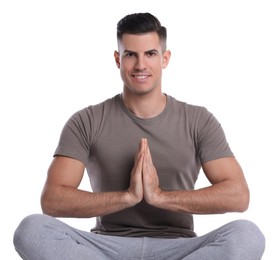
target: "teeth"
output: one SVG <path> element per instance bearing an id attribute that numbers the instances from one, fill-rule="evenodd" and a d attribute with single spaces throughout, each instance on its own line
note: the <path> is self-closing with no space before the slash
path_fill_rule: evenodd
<path id="1" fill-rule="evenodd" d="M 147 77 L 148 76 L 141 75 L 140 76 L 136 76 L 136 78 L 141 79 L 143 79 Z"/>

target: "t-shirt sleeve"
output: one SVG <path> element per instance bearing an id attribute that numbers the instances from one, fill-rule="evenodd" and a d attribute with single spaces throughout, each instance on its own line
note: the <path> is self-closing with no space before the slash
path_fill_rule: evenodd
<path id="1" fill-rule="evenodd" d="M 91 148 L 91 145 L 93 141 L 93 137 L 95 132 L 94 127 L 92 111 L 88 108 L 86 108 L 77 112 L 71 116 L 64 126 L 59 139 L 58 145 L 55 151 L 54 156 L 66 156 L 80 161 L 86 164 L 88 160 Z"/>
<path id="2" fill-rule="evenodd" d="M 198 150 L 198 154 L 202 164 L 208 161 L 222 158 L 227 157 L 234 157 L 234 155 L 230 148 L 228 143 L 223 129 L 221 125 L 214 115 L 205 108 L 203 108 L 199 116 L 197 144 Z"/>

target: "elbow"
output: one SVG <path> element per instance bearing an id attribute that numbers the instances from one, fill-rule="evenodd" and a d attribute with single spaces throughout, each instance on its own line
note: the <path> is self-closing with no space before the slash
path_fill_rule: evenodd
<path id="1" fill-rule="evenodd" d="M 41 207 L 43 214 L 44 214 L 48 215 L 53 216 L 53 211 L 52 211 L 50 206 L 48 202 L 43 198 L 41 198 Z"/>
<path id="2" fill-rule="evenodd" d="M 246 212 L 249 207 L 249 202 L 245 201 L 242 201 L 238 207 L 237 211 L 241 213 Z"/>
<path id="3" fill-rule="evenodd" d="M 55 206 L 53 204 L 52 200 L 48 198 L 45 194 L 42 194 L 41 199 L 41 207 L 43 214 L 44 214 L 54 217 L 58 217 L 58 216 L 55 210 Z"/>
<path id="4" fill-rule="evenodd" d="M 54 217 L 53 211 L 44 203 L 41 203 L 41 207 L 43 214 L 50 215 L 48 216 L 53 216 Z"/>
<path id="5" fill-rule="evenodd" d="M 237 211 L 239 212 L 243 212 L 247 211 L 248 207 L 249 209 L 250 197 L 250 193 L 248 188 L 245 188 L 245 189 L 241 191 L 238 197 L 238 199 L 236 203 L 237 203 Z"/>

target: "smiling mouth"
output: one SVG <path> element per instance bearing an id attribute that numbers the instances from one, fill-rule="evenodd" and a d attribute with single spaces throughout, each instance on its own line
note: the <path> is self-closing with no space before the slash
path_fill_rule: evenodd
<path id="1" fill-rule="evenodd" d="M 141 80 L 145 79 L 149 77 L 149 75 L 147 75 L 143 74 L 145 75 L 140 74 L 142 75 L 137 75 L 133 74 L 132 76 L 137 79 L 140 80 Z"/>
<path id="2" fill-rule="evenodd" d="M 138 79 L 144 79 L 148 77 L 145 75 L 138 75 L 136 76 L 137 75 L 133 76 Z"/>

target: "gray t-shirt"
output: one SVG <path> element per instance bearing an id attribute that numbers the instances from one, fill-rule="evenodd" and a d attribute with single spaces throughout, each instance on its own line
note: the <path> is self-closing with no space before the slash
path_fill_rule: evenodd
<path id="1" fill-rule="evenodd" d="M 222 127 L 213 115 L 204 107 L 190 105 L 184 102 L 178 101 L 172 97 L 167 95 L 167 104 L 163 112 L 154 118 L 144 119 L 138 118 L 125 107 L 120 94 L 95 106 L 90 106 L 75 113 L 64 126 L 59 143 L 54 155 L 68 156 L 81 161 L 86 165 L 86 170 L 90 179 L 92 190 L 96 192 L 118 191 L 125 190 L 129 187 L 130 175 L 134 162 L 135 155 L 138 149 L 140 139 L 144 137 L 148 139 L 153 161 L 158 173 L 161 188 L 168 191 L 177 190 L 192 190 L 197 179 L 202 163 L 220 158 L 233 156 L 225 137 Z M 110 235 L 127 236 L 173 237 L 189 237 L 196 236 L 193 229 L 193 218 L 191 214 L 179 212 L 173 212 L 153 207 L 143 201 L 134 207 L 101 217 L 97 217 L 96 226 L 91 230 L 97 233 Z"/>

